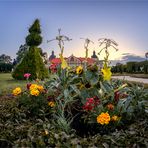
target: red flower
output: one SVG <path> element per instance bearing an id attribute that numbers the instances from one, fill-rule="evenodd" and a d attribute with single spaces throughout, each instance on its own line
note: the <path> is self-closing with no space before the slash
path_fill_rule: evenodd
<path id="1" fill-rule="evenodd" d="M 94 98 L 95 102 L 95 106 L 97 106 L 100 102 L 99 98 L 96 96 Z"/>
<path id="2" fill-rule="evenodd" d="M 86 98 L 87 102 L 85 104 L 82 108 L 86 111 L 90 111 L 96 106 L 100 103 L 99 99 L 96 97 L 92 98 Z"/>
<path id="3" fill-rule="evenodd" d="M 50 69 L 53 73 L 57 72 L 57 69 L 56 64 L 51 64 L 49 68 L 50 68 Z"/>
<path id="4" fill-rule="evenodd" d="M 31 83 L 27 83 L 27 88 L 29 91 L 31 84 Z"/>
<path id="5" fill-rule="evenodd" d="M 127 98 L 128 96 L 128 94 L 124 93 L 122 95 L 121 93 L 121 98 Z"/>
<path id="6" fill-rule="evenodd" d="M 120 96 L 120 94 L 117 90 L 114 94 L 114 98 L 116 102 L 117 101 L 118 103 Z"/>

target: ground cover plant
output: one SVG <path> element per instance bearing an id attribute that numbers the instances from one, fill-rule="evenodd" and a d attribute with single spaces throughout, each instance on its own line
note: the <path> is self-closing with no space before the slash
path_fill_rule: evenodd
<path id="1" fill-rule="evenodd" d="M 104 40 L 106 46 L 105 50 L 106 54 L 103 67 L 100 70 L 97 65 L 88 65 L 87 62 L 83 65 L 73 68 L 69 68 L 63 56 L 64 47 L 61 43 L 62 37 L 59 41 L 61 63 L 58 67 L 54 66 L 50 67 L 52 72 L 49 79 L 42 81 L 38 79 L 35 81 L 28 81 L 31 77 L 31 73 L 26 73 L 22 75 L 26 80 L 26 88 L 17 87 L 12 90 L 12 94 L 10 98 L 1 98 L 0 125 L 0 147 L 68 147 L 126 147 L 148 147 L 148 130 L 147 121 L 148 105 L 147 101 L 148 97 L 148 91 L 138 85 L 130 85 L 124 82 L 117 80 L 111 80 L 111 73 L 108 59 L 109 55 L 108 47 L 111 40 Z"/>

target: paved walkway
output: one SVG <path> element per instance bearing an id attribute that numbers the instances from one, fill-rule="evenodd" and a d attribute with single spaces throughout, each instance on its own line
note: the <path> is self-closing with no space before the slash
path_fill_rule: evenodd
<path id="1" fill-rule="evenodd" d="M 136 78 L 128 76 L 112 76 L 112 78 L 121 79 L 122 80 L 126 80 L 138 82 L 144 83 L 148 84 L 148 79 L 138 78 Z"/>

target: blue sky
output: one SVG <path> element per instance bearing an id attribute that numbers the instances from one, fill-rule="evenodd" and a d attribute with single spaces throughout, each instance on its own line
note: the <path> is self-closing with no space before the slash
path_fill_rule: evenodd
<path id="1" fill-rule="evenodd" d="M 56 55 L 58 55 L 60 51 L 58 47 L 56 42 L 47 43 L 47 40 L 55 38 L 58 33 L 58 28 L 62 28 L 62 33 L 73 39 L 71 42 L 65 43 L 65 48 L 64 55 L 69 57 L 72 53 L 76 56 L 83 57 L 85 53 L 85 51 L 83 47 L 84 41 L 79 39 L 80 37 L 89 38 L 95 42 L 95 44 L 90 46 L 89 55 L 90 57 L 93 50 L 99 51 L 97 39 L 104 37 L 114 39 L 119 45 L 119 52 L 111 51 L 110 59 L 114 60 L 116 59 L 120 59 L 123 53 L 129 53 L 136 56 L 144 56 L 145 52 L 148 52 L 148 1 L 144 0 L 104 0 L 68 0 L 55 1 L 47 0 L 22 0 L 18 1 L 12 0 L 0 0 L 0 54 L 4 53 L 11 56 L 13 58 L 15 57 L 20 45 L 25 43 L 25 38 L 28 34 L 28 29 L 35 19 L 39 18 L 41 22 L 41 26 L 43 39 L 43 43 L 41 44 L 42 50 L 50 54 L 53 49 Z M 99 58 L 102 59 L 103 55 Z"/>

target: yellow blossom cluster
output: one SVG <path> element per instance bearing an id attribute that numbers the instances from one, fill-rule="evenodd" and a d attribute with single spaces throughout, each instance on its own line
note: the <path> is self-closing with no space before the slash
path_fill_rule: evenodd
<path id="1" fill-rule="evenodd" d="M 115 115 L 113 116 L 112 116 L 111 120 L 113 121 L 117 121 L 121 118 Z"/>
<path id="2" fill-rule="evenodd" d="M 15 97 L 16 96 L 20 94 L 22 92 L 20 87 L 18 87 L 14 89 L 12 93 Z"/>
<path id="3" fill-rule="evenodd" d="M 53 101 L 49 101 L 51 102 L 48 102 L 48 106 L 53 107 L 55 106 L 55 103 Z"/>
<path id="4" fill-rule="evenodd" d="M 41 92 L 45 91 L 44 90 L 44 87 L 42 85 L 32 84 L 31 85 L 29 89 L 30 89 L 30 94 L 34 96 L 38 96 L 40 93 Z"/>
<path id="5" fill-rule="evenodd" d="M 82 66 L 78 66 L 76 69 L 76 74 L 78 74 L 78 75 L 82 73 L 83 71 L 83 67 Z"/>
<path id="6" fill-rule="evenodd" d="M 104 113 L 103 111 L 97 118 L 97 122 L 103 125 L 105 124 L 109 124 L 110 121 L 115 121 L 113 122 L 120 120 L 121 117 L 116 116 L 118 115 L 113 115 L 112 117 L 107 113 L 109 112 Z"/>
<path id="7" fill-rule="evenodd" d="M 106 112 L 107 113 L 102 112 L 97 118 L 97 122 L 103 125 L 105 124 L 109 124 L 110 120 L 111 120 L 110 115 Z"/>
<path id="8" fill-rule="evenodd" d="M 100 71 L 102 71 L 104 80 L 105 80 L 109 81 L 111 78 L 112 73 L 111 72 L 111 68 L 107 67 L 105 67 Z"/>

